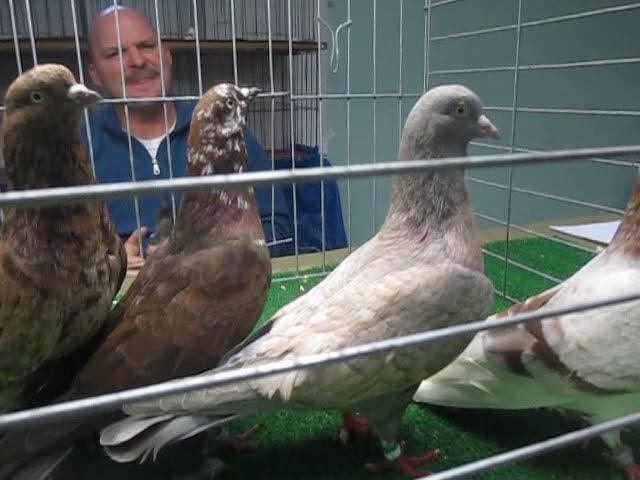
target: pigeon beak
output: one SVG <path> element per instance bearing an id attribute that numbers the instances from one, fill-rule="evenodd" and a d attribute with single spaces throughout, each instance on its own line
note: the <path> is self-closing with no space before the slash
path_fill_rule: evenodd
<path id="1" fill-rule="evenodd" d="M 500 132 L 493 124 L 485 115 L 481 115 L 478 120 L 478 125 L 482 136 L 496 139 L 500 139 Z"/>
<path id="2" fill-rule="evenodd" d="M 240 93 L 247 99 L 252 99 L 262 91 L 261 89 L 253 87 L 250 88 L 244 87 L 240 88 L 239 89 Z"/>
<path id="3" fill-rule="evenodd" d="M 76 83 L 70 87 L 67 94 L 70 99 L 81 107 L 86 107 L 92 105 L 96 103 L 102 99 L 101 95 L 94 91 L 79 83 Z"/>

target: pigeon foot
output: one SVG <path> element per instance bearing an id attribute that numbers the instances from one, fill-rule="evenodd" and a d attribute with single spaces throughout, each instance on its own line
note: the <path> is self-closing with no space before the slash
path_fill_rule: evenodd
<path id="1" fill-rule="evenodd" d="M 362 438 L 366 438 L 377 437 L 369 422 L 366 418 L 348 414 L 344 414 L 342 423 L 337 430 L 337 435 L 341 443 L 346 447 L 350 436 L 354 436 Z"/>
<path id="2" fill-rule="evenodd" d="M 431 475 L 430 471 L 417 468 L 421 464 L 436 459 L 439 455 L 439 450 L 432 450 L 422 455 L 416 456 L 404 456 L 406 446 L 404 441 L 398 445 L 399 455 L 396 459 L 389 459 L 389 454 L 383 461 L 365 465 L 365 469 L 375 473 L 381 473 L 386 471 L 393 470 L 403 474 L 410 478 L 416 478 Z"/>

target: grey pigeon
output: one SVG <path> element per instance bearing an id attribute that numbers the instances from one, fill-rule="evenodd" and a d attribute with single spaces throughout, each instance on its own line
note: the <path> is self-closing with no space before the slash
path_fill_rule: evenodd
<path id="1" fill-rule="evenodd" d="M 640 302 L 633 301 L 606 308 L 583 311 L 479 333 L 464 352 L 447 368 L 422 383 L 414 398 L 418 402 L 467 408 L 513 409 L 551 408 L 580 413 L 591 424 L 636 412 L 640 403 L 640 351 L 637 346 L 640 335 Z M 543 311 L 616 296 L 637 293 L 640 282 L 640 179 L 639 175 L 625 215 L 611 243 L 586 265 L 563 283 L 496 314 L 491 319 L 506 317 L 525 312 Z M 612 451 L 611 460 L 624 470 L 630 480 L 640 480 L 640 469 L 630 448 L 621 441 L 619 431 L 612 431 L 600 436 Z"/>
<path id="2" fill-rule="evenodd" d="M 311 291 L 279 310 L 267 324 L 230 352 L 215 371 L 251 366 L 311 354 L 328 353 L 341 348 L 476 320 L 487 315 L 493 300 L 493 284 L 483 275 L 483 261 L 465 185 L 463 168 L 395 177 L 391 206 L 384 224 L 374 237 L 355 251 Z M 313 369 L 304 370 L 128 405 L 124 410 L 130 417 L 103 429 L 100 442 L 115 461 L 130 461 L 156 454 L 163 446 L 189 437 L 207 428 L 209 423 L 284 407 L 340 410 L 344 415 L 358 415 L 368 419 L 382 444 L 386 460 L 375 468 L 395 468 L 411 477 L 425 474 L 415 466 L 432 456 L 407 457 L 397 439 L 400 418 L 421 380 L 443 368 L 463 350 L 471 338 L 456 337 L 445 341 Z M 486 136 L 497 137 L 499 132 L 482 112 L 481 101 L 475 93 L 460 85 L 446 85 L 431 89 L 414 106 L 405 124 L 399 156 L 399 160 L 430 159 L 465 155 L 468 143 L 474 138 Z"/>

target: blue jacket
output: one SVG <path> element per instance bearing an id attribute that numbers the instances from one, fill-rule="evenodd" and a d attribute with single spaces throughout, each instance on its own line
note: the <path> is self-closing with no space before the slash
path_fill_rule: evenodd
<path id="1" fill-rule="evenodd" d="M 91 136 L 97 180 L 101 183 L 133 181 L 130 159 L 128 137 L 117 118 L 114 106 L 110 104 L 103 108 L 92 111 L 90 117 Z M 175 102 L 177 116 L 176 124 L 169 136 L 171 155 L 172 172 L 174 177 L 183 177 L 186 170 L 186 156 L 189 127 L 194 104 L 190 102 Z M 138 140 L 132 137 L 133 167 L 135 174 L 135 180 L 170 179 L 168 142 L 165 138 L 160 145 L 156 156 L 160 169 L 160 175 L 154 175 L 152 161 L 148 151 Z M 126 237 L 137 228 L 134 199 L 130 197 L 108 201 L 107 205 L 120 236 Z M 278 240 L 292 237 L 292 224 L 286 202 L 281 187 L 276 185 L 273 205 L 275 237 Z M 161 207 L 171 204 L 171 193 L 163 196 L 146 196 L 138 198 L 141 225 L 146 225 L 153 233 L 156 225 L 156 214 Z M 271 164 L 254 133 L 247 129 L 245 135 L 248 157 L 248 171 L 271 170 Z M 273 241 L 274 237 L 271 220 L 272 208 L 271 187 L 255 189 L 256 198 L 267 243 Z M 279 255 L 281 250 L 278 245 L 270 249 L 273 256 Z M 181 197 L 180 193 L 175 193 L 175 201 L 178 206 Z M 86 129 L 83 124 L 82 129 L 83 139 L 87 142 Z"/>

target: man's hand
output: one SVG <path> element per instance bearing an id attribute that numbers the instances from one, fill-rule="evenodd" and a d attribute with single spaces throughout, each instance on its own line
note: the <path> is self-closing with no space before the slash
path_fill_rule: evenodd
<path id="1" fill-rule="evenodd" d="M 127 254 L 128 266 L 131 267 L 138 267 L 142 265 L 144 261 L 140 247 L 142 239 L 149 235 L 148 229 L 145 225 L 134 231 L 125 242 L 124 245 Z M 149 254 L 154 252 L 148 251 Z"/>

